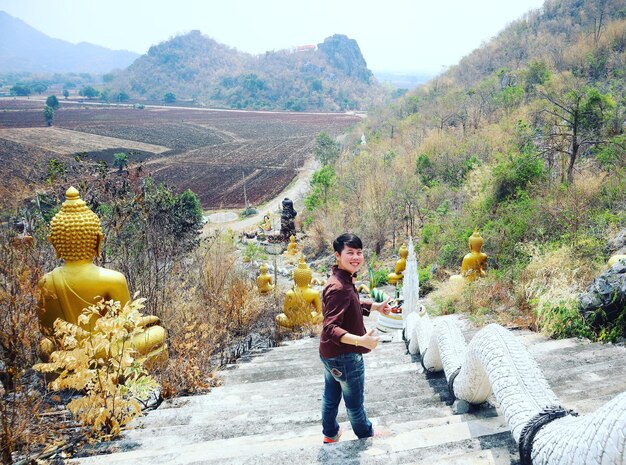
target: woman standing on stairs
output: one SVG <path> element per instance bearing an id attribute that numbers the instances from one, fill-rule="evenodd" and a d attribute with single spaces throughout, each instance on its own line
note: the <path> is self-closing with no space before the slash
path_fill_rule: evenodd
<path id="1" fill-rule="evenodd" d="M 322 421 L 323 443 L 337 442 L 342 434 L 336 418 L 340 401 L 343 396 L 353 431 L 359 439 L 373 436 L 373 429 L 364 407 L 364 366 L 362 354 L 369 352 L 377 346 L 379 337 L 373 335 L 374 329 L 367 332 L 363 320 L 363 316 L 369 316 L 372 309 L 389 315 L 389 299 L 381 303 L 360 301 L 359 296 L 353 283 L 356 273 L 363 263 L 362 241 L 355 235 L 344 233 L 333 242 L 333 246 L 337 260 L 322 295 L 324 320 L 320 340 L 320 357 L 324 366 L 325 385 L 322 401 Z"/>

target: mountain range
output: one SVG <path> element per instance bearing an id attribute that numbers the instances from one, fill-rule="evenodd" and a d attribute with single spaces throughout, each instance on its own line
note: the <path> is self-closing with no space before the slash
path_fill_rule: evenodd
<path id="1" fill-rule="evenodd" d="M 48 36 L 4 12 L 0 12 L 0 73 L 30 72 L 43 73 L 83 72 L 88 73 L 107 73 L 109 78 L 98 90 L 104 95 L 125 95 L 140 101 L 190 102 L 196 105 L 227 108 L 305 111 L 330 111 L 361 110 L 383 102 L 388 92 L 377 81 L 369 69 L 356 41 L 340 34 L 336 34 L 315 45 L 310 45 L 252 55 L 220 43 L 196 30 L 172 38 L 151 47 L 147 53 L 141 56 L 127 51 L 115 51 L 87 43 L 74 44 Z"/>
<path id="2" fill-rule="evenodd" d="M 139 55 L 133 52 L 109 49 L 85 42 L 74 44 L 58 39 L 52 38 L 30 26 L 21 20 L 10 15 L 0 10 L 0 73 L 19 72 L 47 72 L 51 73 L 74 72 L 105 73 L 115 69 L 127 68 Z"/>

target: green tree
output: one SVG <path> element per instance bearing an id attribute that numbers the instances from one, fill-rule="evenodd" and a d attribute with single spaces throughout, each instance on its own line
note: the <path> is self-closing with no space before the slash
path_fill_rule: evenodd
<path id="1" fill-rule="evenodd" d="M 52 126 L 52 124 L 54 116 L 54 112 L 53 108 L 47 105 L 44 106 L 43 115 L 44 117 L 48 126 Z"/>
<path id="2" fill-rule="evenodd" d="M 307 196 L 304 201 L 306 209 L 311 212 L 320 207 L 325 210 L 330 200 L 330 194 L 332 186 L 335 184 L 336 176 L 334 168 L 330 165 L 325 165 L 319 171 L 314 172 L 310 183 L 311 187 L 311 191 Z"/>
<path id="3" fill-rule="evenodd" d="M 549 147 L 549 151 L 562 154 L 567 157 L 566 179 L 569 184 L 573 181 L 575 162 L 584 150 L 602 145 L 606 138 L 603 133 L 604 126 L 608 121 L 615 103 L 610 95 L 601 93 L 598 89 L 581 84 L 574 79 L 565 77 L 564 82 L 539 89 L 539 95 L 548 105 L 539 111 L 546 117 L 545 122 L 547 128 Z"/>
<path id="4" fill-rule="evenodd" d="M 129 96 L 126 92 L 122 91 L 121 91 L 117 94 L 116 99 L 118 102 L 119 103 L 125 102 L 129 100 Z"/>
<path id="5" fill-rule="evenodd" d="M 327 165 L 333 163 L 338 157 L 340 153 L 340 145 L 325 132 L 320 132 L 316 138 L 316 144 L 314 150 L 315 157 L 319 160 L 322 165 Z"/>
<path id="6" fill-rule="evenodd" d="M 550 77 L 550 72 L 545 62 L 540 60 L 535 60 L 530 63 L 527 71 L 525 74 L 524 85 L 524 89 L 527 94 L 533 91 L 537 85 L 541 85 L 545 83 Z"/>
<path id="7" fill-rule="evenodd" d="M 128 155 L 123 152 L 119 152 L 114 154 L 113 166 L 118 168 L 118 174 L 121 174 L 124 169 L 128 166 Z"/>
<path id="8" fill-rule="evenodd" d="M 182 255 L 192 250 L 197 244 L 200 231 L 202 227 L 202 211 L 198 197 L 189 190 L 177 195 L 162 184 L 158 184 L 150 178 L 145 178 L 141 181 L 138 198 L 136 191 L 130 189 L 111 201 L 110 207 L 103 211 L 107 215 L 101 219 L 107 242 L 102 249 L 106 259 L 112 263 L 127 277 L 130 288 L 139 291 L 141 295 L 148 297 L 148 314 L 154 314 L 155 310 L 160 308 L 166 296 L 165 280 L 171 280 L 172 269 Z"/>
<path id="9" fill-rule="evenodd" d="M 58 98 L 54 95 L 50 95 L 46 100 L 46 105 L 56 111 L 59 108 L 60 104 Z"/>
<path id="10" fill-rule="evenodd" d="M 17 84 L 12 87 L 11 87 L 10 91 L 11 95 L 22 96 L 29 96 L 31 93 L 31 89 L 28 85 Z"/>
<path id="11" fill-rule="evenodd" d="M 495 194 L 497 202 L 512 198 L 518 197 L 530 184 L 541 179 L 543 175 L 543 162 L 538 156 L 534 147 L 527 146 L 520 154 L 511 154 L 506 158 L 499 161 L 494 170 L 495 185 L 496 189 Z"/>
<path id="12" fill-rule="evenodd" d="M 69 92 L 67 88 L 64 88 L 63 91 L 63 95 L 66 100 L 67 100 L 69 96 Z"/>
<path id="13" fill-rule="evenodd" d="M 32 90 L 38 94 L 40 95 L 41 94 L 47 90 L 48 86 L 42 83 L 36 83 L 32 86 Z"/>
<path id="14" fill-rule="evenodd" d="M 163 100 L 165 103 L 170 104 L 176 102 L 176 96 L 174 93 L 170 92 L 169 92 L 164 95 Z"/>
<path id="15" fill-rule="evenodd" d="M 110 89 L 104 89 L 100 94 L 100 100 L 107 103 L 109 102 L 110 94 Z"/>
<path id="16" fill-rule="evenodd" d="M 79 95 L 82 96 L 86 97 L 89 99 L 91 99 L 96 97 L 101 93 L 93 87 L 91 86 L 85 86 L 79 91 Z"/>

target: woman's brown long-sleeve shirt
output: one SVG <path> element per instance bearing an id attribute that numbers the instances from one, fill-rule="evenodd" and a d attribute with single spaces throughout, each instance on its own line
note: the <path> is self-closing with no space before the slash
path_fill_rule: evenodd
<path id="1" fill-rule="evenodd" d="M 332 358 L 349 352 L 366 353 L 371 351 L 364 347 L 340 343 L 340 339 L 344 334 L 349 333 L 359 336 L 365 335 L 366 331 L 363 320 L 364 309 L 367 315 L 371 307 L 371 303 L 361 302 L 352 280 L 352 276 L 346 271 L 333 266 L 332 274 L 323 290 L 322 295 L 324 322 L 320 338 L 320 355 L 325 358 Z"/>

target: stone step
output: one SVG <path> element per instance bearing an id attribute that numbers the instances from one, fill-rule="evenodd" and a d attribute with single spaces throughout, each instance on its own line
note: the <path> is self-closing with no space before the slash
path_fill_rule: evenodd
<path id="1" fill-rule="evenodd" d="M 133 426 L 137 429 L 164 429 L 181 426 L 213 425 L 217 429 L 223 428 L 221 424 L 235 422 L 242 423 L 275 424 L 304 423 L 312 421 L 319 423 L 321 416 L 321 398 L 316 401 L 303 406 L 297 403 L 290 403 L 291 407 L 278 409 L 274 406 L 258 408 L 246 407 L 246 409 L 234 410 L 201 409 L 193 410 L 170 409 L 158 415 L 150 415 L 137 420 Z M 450 406 L 441 402 L 437 396 L 431 393 L 420 396 L 399 397 L 390 400 L 366 397 L 366 407 L 370 417 L 384 418 L 391 415 L 399 419 L 416 420 L 437 417 L 449 416 L 453 413 Z M 477 417 L 481 416 L 493 415 L 494 410 L 483 409 L 478 413 L 473 413 Z M 343 404 L 339 410 L 339 418 L 347 418 Z"/>
<path id="2" fill-rule="evenodd" d="M 291 391 L 278 389 L 275 396 L 261 396 L 253 394 L 249 396 L 230 396 L 216 399 L 209 395 L 189 398 L 189 403 L 178 402 L 158 409 L 147 416 L 137 420 L 137 427 L 155 426 L 160 425 L 165 426 L 189 423 L 193 417 L 193 423 L 205 423 L 211 421 L 226 421 L 244 409 L 248 416 L 256 418 L 263 416 L 297 415 L 301 412 L 311 412 L 310 416 L 319 418 L 323 385 L 321 381 L 317 387 L 313 387 L 295 397 Z M 381 380 L 380 384 L 366 383 L 365 395 L 367 408 L 370 415 L 382 415 L 395 410 L 419 412 L 419 408 L 432 407 L 445 408 L 448 415 L 452 413 L 446 405 L 453 400 L 447 390 L 447 384 L 444 378 L 433 379 L 420 390 L 410 390 L 403 386 L 411 386 L 417 374 L 412 373 L 407 376 L 390 380 Z"/>
<path id="3" fill-rule="evenodd" d="M 264 453 L 256 455 L 252 458 L 248 457 L 234 457 L 227 460 L 207 458 L 193 463 L 199 465 L 214 465 L 227 463 L 231 465 L 290 465 L 294 463 L 305 465 L 417 465 L 429 465 L 443 463 L 462 465 L 509 465 L 516 463 L 515 458 L 517 454 L 509 440 L 509 432 L 490 436 L 464 440 L 452 443 L 397 452 L 392 452 L 374 449 L 374 440 L 348 441 L 336 444 L 309 448 L 303 448 L 295 452 L 278 450 L 272 453 Z M 494 455 L 489 456 L 492 450 Z"/>
<path id="4" fill-rule="evenodd" d="M 321 362 L 310 367 L 297 370 L 283 369 L 276 369 L 258 372 L 251 371 L 230 379 L 225 379 L 223 385 L 212 390 L 218 396 L 227 391 L 230 393 L 247 392 L 250 390 L 261 392 L 271 392 L 275 389 L 277 384 L 295 387 L 301 385 L 300 380 L 304 383 L 323 383 L 323 367 Z M 391 364 L 379 368 L 369 367 L 369 360 L 365 361 L 367 379 L 386 377 L 393 376 L 399 373 L 408 372 L 413 372 L 422 368 L 415 363 L 406 361 L 403 363 L 399 362 L 395 365 Z M 248 385 L 254 385 L 252 388 Z"/>
<path id="5" fill-rule="evenodd" d="M 280 436 L 274 433 L 240 436 L 232 438 L 203 441 L 195 441 L 189 444 L 181 444 L 180 436 L 160 437 L 158 443 L 151 447 L 112 454 L 81 459 L 81 464 L 123 464 L 127 465 L 150 462 L 151 465 L 168 464 L 188 464 L 205 463 L 206 459 L 221 460 L 225 463 L 232 463 L 236 459 L 274 453 L 278 450 L 298 455 L 304 450 L 318 453 L 321 447 L 320 427 L 317 425 L 283 432 Z M 432 426 L 422 429 L 417 428 L 419 422 L 408 422 L 386 426 L 388 436 L 373 438 L 366 440 L 356 440 L 348 424 L 343 424 L 344 436 L 341 441 L 345 444 L 354 443 L 358 445 L 369 442 L 367 450 L 369 457 L 384 457 L 387 461 L 389 455 L 412 451 L 416 449 L 435 447 L 466 440 L 489 436 L 508 431 L 503 417 L 464 420 L 453 416 L 447 424 L 439 424 L 435 419 Z"/>
<path id="6" fill-rule="evenodd" d="M 317 355 L 319 348 L 319 338 L 308 338 L 307 343 L 296 347 L 286 346 L 281 346 L 275 347 L 266 353 L 255 355 L 246 356 L 243 360 L 239 358 L 238 362 L 227 366 L 227 369 L 236 367 L 247 364 L 249 362 L 271 362 L 280 360 L 287 361 L 307 358 L 310 355 Z M 398 338 L 393 340 L 386 339 L 380 342 L 374 352 L 383 351 L 395 351 L 394 347 L 404 345 L 400 335 Z"/>
<path id="7" fill-rule="evenodd" d="M 141 445 L 142 449 L 148 442 L 161 442 L 159 438 L 175 435 L 179 437 L 181 443 L 187 443 L 191 437 L 204 440 L 225 439 L 248 434 L 252 431 L 258 434 L 278 434 L 300 428 L 309 427 L 317 428 L 318 433 L 321 434 L 321 415 L 319 409 L 307 411 L 301 411 L 276 415 L 269 415 L 241 414 L 222 421 L 198 422 L 193 418 L 191 423 L 176 425 L 156 425 L 150 424 L 126 431 L 119 442 L 121 447 Z M 368 408 L 372 422 L 376 425 L 383 425 L 408 421 L 429 421 L 451 417 L 452 413 L 450 408 L 438 406 L 420 406 L 420 408 L 411 410 L 407 409 L 400 412 L 392 408 L 387 408 L 384 415 L 378 416 L 375 411 Z M 340 409 L 338 420 L 341 424 L 349 425 L 346 413 Z M 496 416 L 496 409 L 485 409 L 483 417 Z"/>
<path id="8" fill-rule="evenodd" d="M 437 459 L 436 465 L 511 465 L 511 451 L 503 448 L 494 448 L 492 449 L 475 451 L 445 456 L 440 455 Z M 428 459 L 415 462 L 406 465 L 433 465 L 432 457 Z"/>
<path id="9" fill-rule="evenodd" d="M 180 445 L 201 441 L 231 438 L 248 434 L 252 431 L 256 434 L 281 434 L 295 429 L 312 428 L 321 435 L 321 416 L 319 408 L 314 410 L 287 412 L 277 415 L 270 412 L 249 412 L 220 421 L 214 418 L 192 419 L 189 423 L 177 425 L 159 425 L 148 424 L 124 433 L 122 444 L 140 444 L 142 448 L 157 447 L 162 443 L 169 443 L 176 436 Z M 370 409 L 368 403 L 368 413 L 374 425 L 383 425 L 397 432 L 408 428 L 414 430 L 449 424 L 482 419 L 492 419 L 498 415 L 495 409 L 485 409 L 469 415 L 453 416 L 449 407 L 419 405 L 419 408 L 399 411 L 398 407 L 390 406 L 383 415 L 377 415 L 376 409 Z M 338 419 L 339 423 L 345 423 L 350 433 L 343 438 L 346 439 L 352 435 L 345 410 L 341 407 Z"/>
<path id="10" fill-rule="evenodd" d="M 280 360 L 267 360 L 244 363 L 239 366 L 222 373 L 224 377 L 223 384 L 232 384 L 240 382 L 247 382 L 266 379 L 271 377 L 274 372 L 282 372 L 287 375 L 291 373 L 296 377 L 301 372 L 305 372 L 309 370 L 322 372 L 322 363 L 317 354 L 310 356 Z M 413 363 L 410 355 L 401 353 L 402 347 L 399 346 L 393 350 L 396 352 L 393 356 L 388 356 L 386 352 L 377 350 L 364 356 L 365 363 L 368 369 L 391 367 L 397 364 Z"/>

